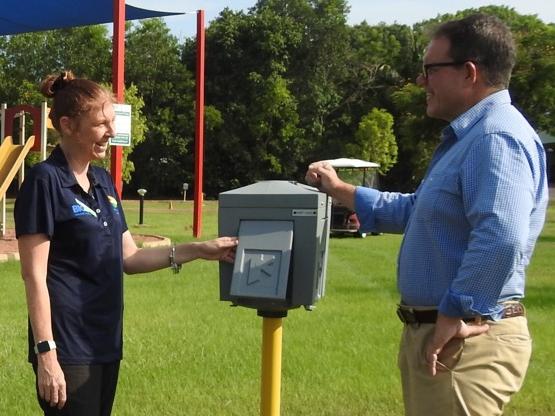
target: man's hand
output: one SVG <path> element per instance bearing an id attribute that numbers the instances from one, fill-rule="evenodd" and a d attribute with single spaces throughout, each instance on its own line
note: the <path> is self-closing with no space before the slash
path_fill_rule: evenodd
<path id="1" fill-rule="evenodd" d="M 479 335 L 486 332 L 489 328 L 489 325 L 485 324 L 467 324 L 459 318 L 448 317 L 439 313 L 434 332 L 431 342 L 426 346 L 426 358 L 431 376 L 435 376 L 437 372 L 438 357 L 446 344 L 453 338 L 466 338 Z"/>
<path id="2" fill-rule="evenodd" d="M 335 170 L 328 161 L 319 161 L 309 165 L 305 178 L 306 181 L 309 185 L 317 187 L 321 191 L 327 194 L 345 206 L 354 210 L 355 186 L 346 183 L 339 178 Z"/>
<path id="3" fill-rule="evenodd" d="M 305 178 L 308 184 L 316 187 L 322 191 L 333 196 L 332 192 L 342 181 L 338 177 L 336 172 L 329 162 L 325 161 L 318 161 L 320 162 L 315 162 L 309 165 Z"/>

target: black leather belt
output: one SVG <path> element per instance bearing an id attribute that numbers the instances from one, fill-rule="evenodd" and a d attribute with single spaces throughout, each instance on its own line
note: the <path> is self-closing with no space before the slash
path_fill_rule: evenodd
<path id="1" fill-rule="evenodd" d="M 406 324 L 432 324 L 436 322 L 438 313 L 437 309 L 421 310 L 416 310 L 408 306 L 400 305 L 397 310 L 397 315 L 402 322 Z M 503 319 L 521 316 L 525 316 L 525 310 L 524 305 L 519 302 L 508 302 L 504 304 L 504 308 L 502 318 Z M 470 322 L 477 321 L 481 319 L 488 319 L 485 317 L 477 317 L 462 318 L 464 322 Z"/>

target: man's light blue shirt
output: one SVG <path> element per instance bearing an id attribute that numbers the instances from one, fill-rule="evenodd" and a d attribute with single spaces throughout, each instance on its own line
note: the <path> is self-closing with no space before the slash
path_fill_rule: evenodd
<path id="1" fill-rule="evenodd" d="M 522 115 L 513 107 L 507 90 L 502 90 L 485 98 L 453 121 L 444 130 L 427 172 L 416 192 L 412 194 L 390 193 L 362 187 L 356 189 L 355 206 L 363 231 L 405 233 L 398 257 L 398 286 L 403 304 L 416 306 L 436 306 L 442 314 L 453 317 L 488 316 L 498 319 L 502 310 L 500 302 L 524 297 L 525 271 L 544 222 L 548 198 L 545 153 L 540 139 Z"/>

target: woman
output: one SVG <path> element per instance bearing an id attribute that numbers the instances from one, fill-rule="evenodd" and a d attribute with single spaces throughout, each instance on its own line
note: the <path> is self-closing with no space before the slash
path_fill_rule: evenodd
<path id="1" fill-rule="evenodd" d="M 105 170 L 91 165 L 91 161 L 105 158 L 109 140 L 114 134 L 114 113 L 112 93 L 90 80 L 74 78 L 72 72 L 65 72 L 58 76 L 52 74 L 42 83 L 43 95 L 54 98 L 50 115 L 53 126 L 60 132 L 61 140 L 48 159 L 32 168 L 22 186 L 15 204 L 15 223 L 29 315 L 29 359 L 35 371 L 38 399 L 45 415 L 110 416 L 115 393 L 122 351 L 123 274 L 143 273 L 170 266 L 177 272 L 181 264 L 196 259 L 233 261 L 237 239 L 225 237 L 205 242 L 183 244 L 167 247 L 138 249 L 127 227 L 121 204 L 110 176 Z"/>

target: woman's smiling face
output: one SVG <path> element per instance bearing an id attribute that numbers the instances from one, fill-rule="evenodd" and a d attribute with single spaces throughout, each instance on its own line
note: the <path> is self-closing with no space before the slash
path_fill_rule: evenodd
<path id="1" fill-rule="evenodd" d="M 92 105 L 90 110 L 82 114 L 76 119 L 72 119 L 70 123 L 72 127 L 69 134 L 67 134 L 67 138 L 72 141 L 72 147 L 89 160 L 94 160 L 103 159 L 106 155 L 109 139 L 114 136 L 115 132 L 114 124 L 115 118 L 115 111 L 111 100 L 106 97 L 100 97 L 97 102 Z"/>

